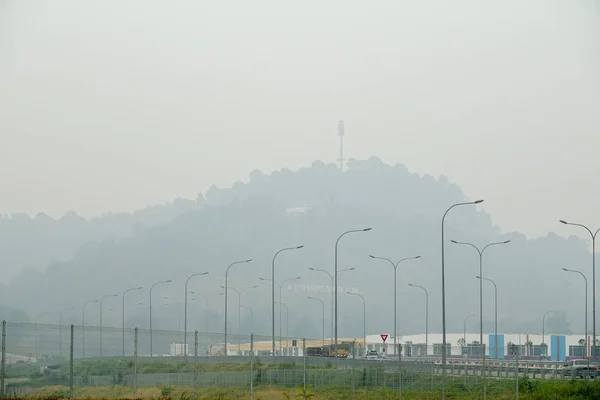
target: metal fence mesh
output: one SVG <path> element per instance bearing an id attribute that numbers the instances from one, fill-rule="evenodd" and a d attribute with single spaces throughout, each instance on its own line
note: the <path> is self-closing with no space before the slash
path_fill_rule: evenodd
<path id="1" fill-rule="evenodd" d="M 2 396 L 55 396 L 75 398 L 184 398 L 226 399 L 247 398 L 279 399 L 286 394 L 292 397 L 314 394 L 316 399 L 377 399 L 409 397 L 414 398 L 440 398 L 442 391 L 454 399 L 471 399 L 485 393 L 491 395 L 514 394 L 518 386 L 518 379 L 574 379 L 576 371 L 564 369 L 564 363 L 535 361 L 500 349 L 505 359 L 488 359 L 485 345 L 475 349 L 449 347 L 446 368 L 442 366 L 440 346 L 435 344 L 426 349 L 400 346 L 383 358 L 366 358 L 363 345 L 359 343 L 340 343 L 337 357 L 328 342 L 295 338 L 275 338 L 275 355 L 272 336 L 227 334 L 227 347 L 224 333 L 170 331 L 70 325 L 23 324 L 2 322 L 2 358 L 0 374 Z M 590 367 L 581 378 L 588 379 L 597 377 L 595 370 Z"/>

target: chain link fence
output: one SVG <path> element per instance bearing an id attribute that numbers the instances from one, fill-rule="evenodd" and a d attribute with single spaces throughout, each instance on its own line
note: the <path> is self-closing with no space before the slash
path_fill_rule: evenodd
<path id="1" fill-rule="evenodd" d="M 2 322 L 2 355 L 0 367 L 0 393 L 2 397 L 41 396 L 57 398 L 112 398 L 277 399 L 288 397 L 342 399 L 371 399 L 411 397 L 438 398 L 446 394 L 453 399 L 469 399 L 517 392 L 520 380 L 547 379 L 560 380 L 577 378 L 596 379 L 596 367 L 589 362 L 569 368 L 565 362 L 545 362 L 519 358 L 518 354 L 505 354 L 505 359 L 488 359 L 486 346 L 466 349 L 448 346 L 445 368 L 441 358 L 441 345 L 434 345 L 426 349 L 408 345 L 400 346 L 386 356 L 365 353 L 364 344 L 359 341 L 340 341 L 339 346 L 318 340 L 288 338 L 254 335 L 238 335 L 221 333 L 172 331 L 83 326 L 67 326 Z"/>

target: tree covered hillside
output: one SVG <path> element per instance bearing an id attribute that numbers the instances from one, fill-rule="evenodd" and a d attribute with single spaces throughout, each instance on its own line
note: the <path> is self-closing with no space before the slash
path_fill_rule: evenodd
<path id="1" fill-rule="evenodd" d="M 330 285 L 328 276 L 308 268 L 333 270 L 335 240 L 345 230 L 371 227 L 372 231 L 344 236 L 339 245 L 339 269 L 356 268 L 340 275 L 340 286 L 356 289 L 366 297 L 369 333 L 392 332 L 393 269 L 386 262 L 368 258 L 369 254 L 394 259 L 422 255 L 421 259 L 402 262 L 398 275 L 398 298 L 400 331 L 406 333 L 424 331 L 424 297 L 421 291 L 407 285 L 413 283 L 427 287 L 430 295 L 430 330 L 440 332 L 440 224 L 442 215 L 449 205 L 466 200 L 459 187 L 446 179 L 412 174 L 402 165 L 389 166 L 375 158 L 364 161 L 351 160 L 346 171 L 319 162 L 295 172 L 284 170 L 267 175 L 254 171 L 248 183 L 238 183 L 227 189 L 210 188 L 204 206 L 192 205 L 177 217 L 120 236 L 120 240 L 91 241 L 82 246 L 72 259 L 50 264 L 44 271 L 26 270 L 14 277 L 4 289 L 1 300 L 6 306 L 24 308 L 31 316 L 43 311 L 54 312 L 69 307 L 80 309 L 83 302 L 143 285 L 145 290 L 133 292 L 129 298 L 128 326 L 147 327 L 147 307 L 132 305 L 148 302 L 148 288 L 154 282 L 171 278 L 174 282 L 155 288 L 155 300 L 167 296 L 183 301 L 185 279 L 193 273 L 209 271 L 211 275 L 190 280 L 190 290 L 208 294 L 221 291 L 226 267 L 233 261 L 253 258 L 252 263 L 237 265 L 230 270 L 229 285 L 235 287 L 258 285 L 257 289 L 245 291 L 242 302 L 254 309 L 254 332 L 268 334 L 270 327 L 270 285 L 258 277 L 270 278 L 272 255 L 283 247 L 305 245 L 305 249 L 281 254 L 277 259 L 276 279 L 302 278 L 289 285 L 284 285 L 283 300 L 290 308 L 290 334 L 320 337 L 320 309 L 307 296 L 315 296 L 324 299 L 328 320 L 330 299 L 328 292 L 307 292 L 311 285 Z M 511 240 L 510 244 L 487 250 L 484 262 L 484 276 L 495 280 L 499 289 L 499 330 L 539 332 L 541 314 L 550 309 L 563 309 L 567 317 L 548 318 L 548 331 L 583 330 L 580 281 L 560 270 L 563 266 L 589 272 L 590 256 L 587 243 L 576 238 L 565 239 L 553 234 L 531 241 L 517 233 L 503 234 L 492 224 L 490 216 L 473 206 L 454 209 L 446 221 L 446 237 L 482 246 L 493 241 Z M 478 313 L 478 254 L 472 249 L 447 241 L 447 321 L 449 331 L 462 331 L 464 316 Z M 340 336 L 362 336 L 362 308 L 358 298 L 340 292 Z M 215 332 L 223 329 L 223 296 L 211 296 L 209 306 L 211 313 L 208 329 Z M 175 314 L 167 306 L 155 310 L 155 328 L 175 329 Z M 190 302 L 190 329 L 204 329 L 203 300 Z M 493 288 L 484 285 L 485 330 L 493 331 Z M 105 301 L 105 324 L 120 326 L 120 302 L 115 299 Z M 237 294 L 230 292 L 229 313 L 231 326 L 236 326 Z M 86 323 L 97 324 L 98 311 L 90 306 Z M 250 332 L 250 320 L 244 315 L 241 331 Z M 68 319 L 77 324 L 80 313 L 75 311 Z"/>

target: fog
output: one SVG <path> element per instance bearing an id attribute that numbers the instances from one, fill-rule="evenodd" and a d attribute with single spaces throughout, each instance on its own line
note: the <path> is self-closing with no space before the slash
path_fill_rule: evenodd
<path id="1" fill-rule="evenodd" d="M 506 233 L 516 229 L 534 238 L 554 229 L 558 215 L 581 220 L 593 220 L 600 193 L 597 185 L 589 183 L 600 172 L 595 160 L 598 137 L 600 90 L 599 6 L 596 1 L 510 0 L 483 4 L 477 1 L 344 1 L 285 3 L 274 1 L 243 2 L 151 1 L 87 2 L 65 1 L 48 2 L 4 1 L 0 14 L 0 122 L 3 147 L 0 159 L 1 213 L 42 211 L 58 217 L 70 210 L 88 217 L 110 211 L 129 211 L 206 191 L 212 185 L 229 186 L 257 168 L 267 173 L 283 167 L 297 169 L 317 159 L 332 161 L 338 156 L 337 120 L 346 121 L 346 156 L 365 159 L 375 154 L 390 163 L 401 162 L 414 172 L 450 176 L 470 196 L 494 199 L 483 206 Z"/>
<path id="2" fill-rule="evenodd" d="M 345 261 L 358 269 L 349 284 L 372 296 L 373 329 L 385 329 L 386 301 L 373 281 L 369 252 L 396 258 L 422 252 L 425 270 L 412 269 L 401 280 L 415 279 L 439 288 L 439 216 L 452 201 L 486 199 L 480 208 L 463 212 L 455 222 L 455 239 L 484 243 L 512 239 L 511 247 L 495 251 L 489 267 L 510 291 L 500 308 L 506 329 L 536 329 L 539 313 L 552 306 L 563 308 L 567 317 L 557 329 L 583 331 L 577 298 L 558 303 L 552 292 L 579 293 L 560 267 L 588 268 L 591 256 L 585 231 L 558 224 L 560 218 L 600 227 L 597 149 L 600 143 L 600 7 L 596 1 L 531 0 L 479 1 L 341 1 L 286 3 L 279 1 L 164 2 L 152 1 L 85 2 L 66 0 L 49 2 L 7 1 L 0 3 L 0 204 L 0 259 L 3 313 L 25 320 L 39 312 L 67 307 L 133 285 L 147 285 L 152 278 L 182 280 L 200 264 L 212 271 L 204 290 L 214 287 L 232 256 L 253 257 L 261 268 L 244 275 L 238 286 L 267 273 L 272 252 L 287 245 L 306 244 L 306 252 L 282 271 L 293 277 L 301 269 L 305 285 L 327 283 L 305 276 L 309 265 L 331 266 L 332 246 L 338 231 L 373 224 L 372 235 L 352 248 L 353 256 Z M 458 330 L 477 291 L 471 280 L 476 260 L 466 249 L 448 249 L 457 275 L 448 275 L 454 289 L 452 329 Z M 344 156 L 350 160 L 343 175 L 332 165 L 339 153 L 338 120 L 345 120 Z M 286 208 L 307 206 L 309 213 L 294 220 L 284 216 Z M 314 336 L 319 321 L 313 316 L 296 327 Z M 439 329 L 438 294 L 432 294 L 432 329 Z M 408 330 L 419 331 L 418 310 L 407 310 Z M 345 313 L 347 332 L 361 332 L 360 321 Z M 530 292 L 541 280 L 549 295 L 544 301 Z M 305 295 L 296 295 L 292 304 L 301 310 Z M 256 293 L 253 304 L 269 304 Z M 93 280 L 98 294 L 86 289 Z M 141 317 L 129 325 L 147 323 Z"/>

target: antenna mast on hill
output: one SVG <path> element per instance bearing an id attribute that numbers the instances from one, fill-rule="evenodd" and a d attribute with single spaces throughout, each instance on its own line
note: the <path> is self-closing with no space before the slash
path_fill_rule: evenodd
<path id="1" fill-rule="evenodd" d="M 345 160 L 343 157 L 343 146 L 344 126 L 344 121 L 340 120 L 338 124 L 338 135 L 340 138 L 340 157 L 338 161 L 339 161 L 340 165 L 340 170 L 343 171 L 343 163 Z"/>

